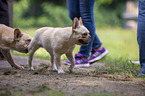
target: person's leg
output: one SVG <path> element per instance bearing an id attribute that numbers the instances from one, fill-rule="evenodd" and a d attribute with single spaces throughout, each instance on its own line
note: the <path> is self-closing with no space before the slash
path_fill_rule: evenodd
<path id="1" fill-rule="evenodd" d="M 67 0 L 67 8 L 68 6 L 69 17 L 73 20 L 76 16 L 77 18 L 81 17 L 80 12 L 80 0 Z M 84 55 L 83 55 L 79 53 L 75 55 L 75 67 L 89 67 L 90 65 L 88 61 L 88 58 L 87 60 L 83 59 Z M 70 65 L 72 63 L 70 61 L 66 61 L 66 64 Z M 86 3 L 88 2 L 87 0 Z"/>
<path id="2" fill-rule="evenodd" d="M 80 7 L 80 14 L 82 18 L 84 26 L 90 31 L 91 39 L 91 40 L 87 46 L 83 46 L 83 44 L 80 48 L 79 54 L 80 53 L 85 57 L 89 57 L 91 50 L 94 40 L 94 37 L 96 41 L 94 41 L 98 44 L 96 46 L 100 47 L 102 44 L 95 32 L 96 28 L 95 26 L 94 13 L 94 6 L 95 0 L 79 0 L 80 2 L 79 1 Z"/>
<path id="3" fill-rule="evenodd" d="M 67 0 L 67 6 L 70 19 L 71 17 L 72 22 L 75 17 L 79 18 L 80 16 L 79 2 L 79 0 Z"/>
<path id="4" fill-rule="evenodd" d="M 98 44 L 99 37 L 98 39 L 97 34 L 94 38 L 94 39 L 91 51 L 91 56 L 89 58 L 89 63 L 91 64 L 101 59 L 106 56 L 109 52 L 110 51 L 106 50 L 103 46 L 100 46 L 103 44 Z"/>
<path id="5" fill-rule="evenodd" d="M 139 75 L 137 76 L 140 76 L 145 75 L 145 27 L 144 29 L 145 25 L 145 0 L 139 0 L 139 8 L 138 21 L 137 36 L 138 43 L 139 47 L 139 56 L 141 67 L 141 71 Z"/>
<path id="6" fill-rule="evenodd" d="M 76 16 L 77 18 L 81 17 L 80 14 L 80 6 L 79 8 L 80 4 L 79 6 L 79 0 L 67 0 L 67 9 L 68 7 L 69 16 L 73 22 L 73 20 Z M 76 54 L 75 59 L 75 67 L 89 67 L 89 65 L 88 60 L 84 60 L 84 58 L 82 61 L 83 55 L 82 54 L 78 55 L 80 54 Z M 71 65 L 71 62 L 69 61 L 64 62 L 69 65 Z M 85 64 L 80 64 L 80 62 L 84 62 L 82 63 L 86 62 L 88 64 L 83 65 Z"/>
<path id="7" fill-rule="evenodd" d="M 98 48 L 100 49 L 101 47 L 102 44 L 99 39 L 95 32 L 95 27 L 94 12 L 94 6 L 95 0 L 87 1 L 89 0 L 67 0 L 68 9 L 70 18 L 73 19 L 75 17 L 82 17 L 84 26 L 87 27 L 87 28 L 90 32 L 91 37 L 91 41 L 90 41 L 89 45 L 85 46 L 81 46 L 80 49 L 79 53 L 75 55 L 76 63 L 75 61 L 76 65 L 74 66 L 77 66 L 82 67 L 80 66 L 86 67 L 84 66 L 88 67 L 89 65 L 90 58 L 89 60 L 88 58 L 90 54 L 91 49 L 92 51 L 92 47 L 94 44 L 94 48 L 98 49 Z M 96 57 L 93 56 L 100 56 L 100 54 L 100 53 L 104 52 L 104 48 L 103 50 L 103 52 L 101 48 L 101 51 L 99 50 L 99 52 L 97 50 L 93 51 L 93 53 L 97 52 L 97 54 L 99 53 L 99 54 L 99 55 L 94 54 L 91 55 L 91 62 L 93 59 L 93 63 Z M 69 60 L 67 63 L 66 61 L 66 64 L 70 64 Z M 104 54 L 103 56 L 105 56 Z M 101 57 L 102 59 L 102 56 Z"/>
<path id="8" fill-rule="evenodd" d="M 0 0 L 0 24 L 4 24 L 8 26 L 9 26 L 9 17 L 8 8 L 8 4 L 6 0 Z M 4 58 L 3 54 L 1 53 L 1 49 L 0 52 L 0 60 L 3 60 Z"/>
<path id="9" fill-rule="evenodd" d="M 100 41 L 97 35 L 98 34 L 95 34 L 93 43 L 92 47 L 98 49 L 96 48 L 100 48 L 102 44 L 102 42 L 100 45 Z"/>
<path id="10" fill-rule="evenodd" d="M 0 24 L 4 24 L 8 26 L 9 26 L 9 19 L 8 6 L 7 0 L 0 0 Z"/>
<path id="11" fill-rule="evenodd" d="M 139 75 L 144 74 L 145 76 L 145 31 L 144 27 L 145 25 L 145 21 L 138 21 L 138 25 L 137 36 L 139 47 L 139 58 L 141 66 L 141 71 Z"/>
<path id="12" fill-rule="evenodd" d="M 92 63 L 99 60 L 104 57 L 104 56 L 108 54 L 108 50 L 106 50 L 103 46 L 102 48 L 102 43 L 99 39 L 99 38 L 96 33 L 95 31 L 96 31 L 95 21 L 94 16 L 94 6 L 95 0 L 80 0 L 80 14 L 83 20 L 83 23 L 86 28 L 87 26 L 87 28 L 90 32 L 91 38 L 91 42 L 90 40 L 89 45 L 85 46 L 82 45 L 80 49 L 79 54 L 80 52 L 83 56 L 88 58 L 90 54 L 90 52 L 92 53 L 89 59 L 89 63 Z"/>

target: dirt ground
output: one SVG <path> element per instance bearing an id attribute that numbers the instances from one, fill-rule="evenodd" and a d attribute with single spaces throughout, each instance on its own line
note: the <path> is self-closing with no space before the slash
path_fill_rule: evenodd
<path id="1" fill-rule="evenodd" d="M 124 77 L 117 75 L 111 75 L 106 73 L 100 74 L 94 71 L 95 67 L 99 66 L 100 67 L 105 65 L 99 62 L 92 64 L 90 68 L 75 68 L 73 73 L 69 73 L 68 69 L 69 67 L 68 65 L 64 65 L 64 61 L 62 61 L 63 68 L 66 73 L 62 74 L 57 74 L 57 72 L 55 72 L 51 71 L 50 66 L 50 61 L 48 60 L 43 60 L 34 58 L 33 60 L 33 64 L 35 69 L 34 71 L 28 71 L 27 68 L 27 57 L 13 56 L 14 59 L 16 63 L 21 65 L 25 67 L 25 69 L 23 70 L 17 70 L 13 68 L 9 65 L 7 61 L 0 61 L 0 96 L 16 96 L 16 94 L 22 94 L 18 96 L 46 96 L 46 95 L 48 91 L 49 92 L 63 93 L 63 96 L 97 96 L 97 94 L 109 94 L 104 96 L 117 96 L 115 95 L 122 96 L 145 96 L 145 81 L 135 80 L 132 78 L 128 76 Z M 100 95 L 103 96 L 105 95 Z"/>

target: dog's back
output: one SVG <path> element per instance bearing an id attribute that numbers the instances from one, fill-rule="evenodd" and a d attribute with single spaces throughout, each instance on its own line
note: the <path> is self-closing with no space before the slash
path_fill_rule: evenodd
<path id="1" fill-rule="evenodd" d="M 60 28 L 46 27 L 41 27 L 43 28 L 38 28 L 40 29 L 36 30 L 33 38 L 29 46 L 31 49 L 31 45 L 32 47 L 34 43 L 34 45 L 37 44 L 40 46 L 44 47 L 45 48 L 49 46 L 46 46 L 46 44 L 50 44 L 48 45 L 51 46 L 53 42 L 58 41 L 60 38 L 61 40 L 61 41 L 68 40 L 70 35 L 71 35 L 71 27 Z M 64 35 L 65 32 L 66 35 Z M 65 40 L 62 40 L 63 38 Z M 67 31 L 64 31 L 65 30 Z"/>
<path id="2" fill-rule="evenodd" d="M 29 51 L 30 50 L 32 46 L 36 44 L 40 44 L 40 39 L 42 34 L 49 28 L 47 27 L 43 27 L 41 28 L 40 28 L 36 30 L 34 35 L 28 47 L 29 47 Z M 38 45 L 40 46 L 42 45 Z"/>

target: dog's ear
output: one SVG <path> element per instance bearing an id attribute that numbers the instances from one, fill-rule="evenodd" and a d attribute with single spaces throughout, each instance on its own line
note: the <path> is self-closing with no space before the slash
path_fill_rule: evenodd
<path id="1" fill-rule="evenodd" d="M 14 40 L 15 40 L 19 41 L 22 35 L 20 30 L 17 28 L 14 30 Z"/>
<path id="2" fill-rule="evenodd" d="M 73 21 L 73 29 L 76 29 L 79 23 L 78 18 L 76 16 Z"/>
<path id="3" fill-rule="evenodd" d="M 79 21 L 80 25 L 83 25 L 82 18 L 80 16 Z"/>

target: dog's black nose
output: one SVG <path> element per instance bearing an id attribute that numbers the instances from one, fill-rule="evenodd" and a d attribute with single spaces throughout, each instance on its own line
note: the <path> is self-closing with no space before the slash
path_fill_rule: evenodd
<path id="1" fill-rule="evenodd" d="M 26 48 L 25 51 L 25 53 L 28 53 L 28 48 Z"/>

